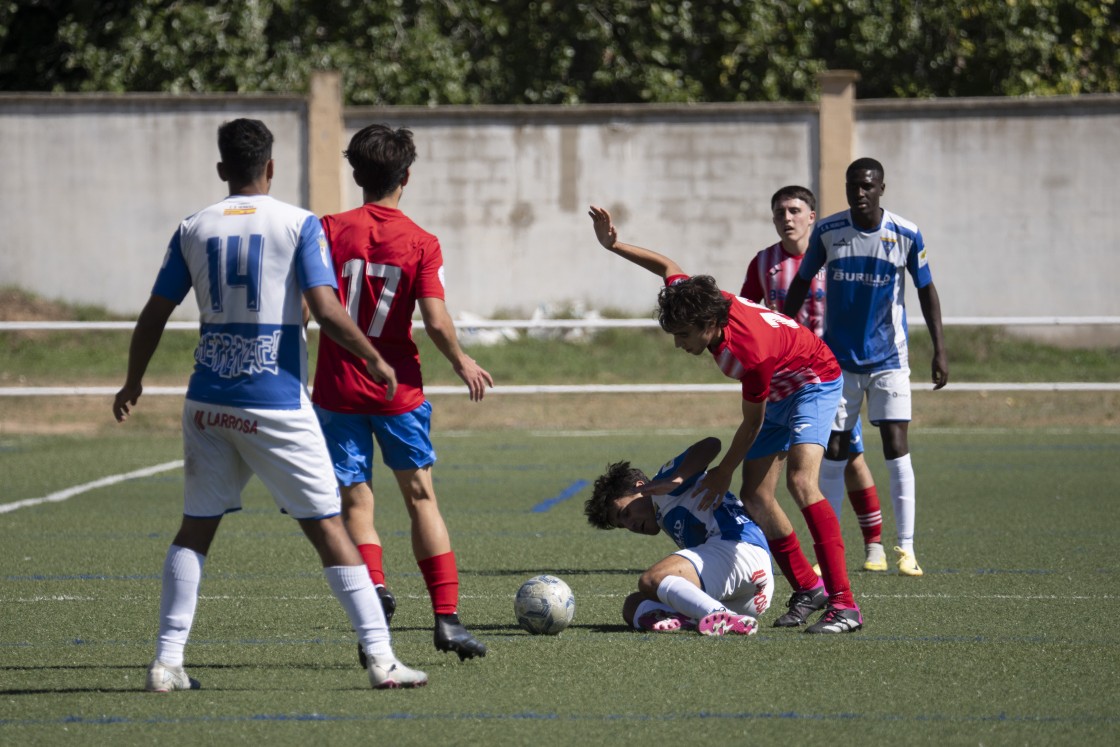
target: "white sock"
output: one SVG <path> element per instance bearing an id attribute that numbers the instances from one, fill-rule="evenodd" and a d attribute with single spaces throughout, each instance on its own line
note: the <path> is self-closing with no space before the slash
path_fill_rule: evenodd
<path id="1" fill-rule="evenodd" d="M 904 550 L 913 551 L 914 541 L 916 504 L 915 495 L 915 478 L 910 453 L 896 459 L 886 461 L 890 479 L 890 490 L 898 537 L 898 544 Z"/>
<path id="2" fill-rule="evenodd" d="M 831 506 L 839 521 L 846 492 L 844 478 L 844 474 L 847 462 L 828 459 L 822 459 L 819 477 L 819 488 Z"/>
<path id="3" fill-rule="evenodd" d="M 724 605 L 684 578 L 679 576 L 666 576 L 660 584 L 657 590 L 657 595 L 660 600 L 674 610 L 688 617 L 698 620 L 717 610 L 724 609 Z"/>
<path id="4" fill-rule="evenodd" d="M 641 629 L 637 621 L 644 615 L 651 612 L 659 610 L 668 613 L 677 614 L 675 610 L 668 606 L 659 602 L 653 600 L 645 599 L 639 603 L 634 613 L 632 624 L 635 629 Z"/>
<path id="5" fill-rule="evenodd" d="M 171 545 L 168 550 L 162 570 L 162 582 L 159 618 L 159 630 L 156 647 L 156 659 L 166 665 L 174 667 L 182 666 L 184 659 L 184 651 L 196 611 L 200 583 L 205 556 L 187 548 Z"/>
<path id="6" fill-rule="evenodd" d="M 360 642 L 369 657 L 378 660 L 395 658 L 390 645 L 390 635 L 379 599 L 375 591 L 367 569 L 364 565 L 356 566 L 332 566 L 324 568 L 324 573 L 333 593 L 343 607 Z"/>

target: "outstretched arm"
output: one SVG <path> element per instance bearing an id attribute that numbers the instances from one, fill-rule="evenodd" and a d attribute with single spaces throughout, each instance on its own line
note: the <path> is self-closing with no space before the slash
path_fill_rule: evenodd
<path id="1" fill-rule="evenodd" d="M 717 457 L 722 447 L 721 443 L 717 437 L 707 437 L 695 443 L 687 449 L 681 462 L 673 472 L 659 479 L 642 484 L 637 492 L 641 495 L 652 495 L 669 493 L 688 478 L 705 470 L 713 459 Z"/>
<path id="2" fill-rule="evenodd" d="M 418 299 L 418 303 L 424 323 L 426 333 L 441 353 L 451 364 L 455 372 L 467 385 L 471 401 L 479 401 L 484 397 L 485 389 L 493 386 L 493 380 L 490 374 L 463 352 L 458 342 L 453 322 L 447 311 L 444 299 L 427 297 Z"/>
<path id="3" fill-rule="evenodd" d="M 728 449 L 720 463 L 708 471 L 700 486 L 708 492 L 703 493 L 699 505 L 699 509 L 706 509 L 722 501 L 724 495 L 730 487 L 733 475 L 748 453 L 762 427 L 766 409 L 766 401 L 758 403 L 742 400 L 743 419 L 736 432 Z"/>
<path id="4" fill-rule="evenodd" d="M 168 320 L 177 305 L 173 300 L 152 294 L 138 318 L 130 343 L 126 381 L 115 397 L 113 405 L 114 418 L 119 422 L 126 420 L 130 414 L 130 406 L 134 406 L 142 393 L 142 380 L 151 359 L 157 348 Z"/>
<path id="5" fill-rule="evenodd" d="M 917 290 L 922 313 L 931 338 L 933 347 L 932 372 L 932 380 L 935 390 L 942 388 L 948 383 L 949 374 L 948 369 L 947 355 L 944 346 L 941 312 L 939 298 L 934 284 L 931 282 L 924 287 Z"/>
<path id="6" fill-rule="evenodd" d="M 796 275 L 788 287 L 784 307 L 781 311 L 787 316 L 795 319 L 803 304 L 810 286 L 810 281 L 804 279 Z"/>
<path id="7" fill-rule="evenodd" d="M 603 247 L 664 279 L 676 274 L 684 274 L 683 270 L 672 259 L 651 250 L 618 241 L 617 231 L 612 222 L 610 214 L 606 209 L 590 205 L 589 214 L 592 220 L 597 239 Z"/>
<path id="8" fill-rule="evenodd" d="M 310 313 L 320 325 L 321 331 L 349 352 L 365 361 L 367 371 L 375 381 L 386 385 L 386 400 L 392 400 L 397 387 L 395 371 L 380 355 L 368 338 L 353 322 L 341 304 L 334 289 L 328 285 L 319 285 L 304 291 L 304 298 Z"/>

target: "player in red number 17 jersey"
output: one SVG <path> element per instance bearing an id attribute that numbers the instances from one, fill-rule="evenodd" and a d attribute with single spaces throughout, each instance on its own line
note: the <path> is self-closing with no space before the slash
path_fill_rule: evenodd
<path id="1" fill-rule="evenodd" d="M 438 508 L 430 470 L 437 459 L 430 438 L 431 405 L 425 400 L 418 350 L 412 338 L 412 315 L 419 305 L 426 333 L 466 384 L 472 401 L 480 401 L 493 378 L 460 348 L 445 303 L 442 254 L 437 238 L 419 227 L 397 208 L 417 153 L 409 130 L 371 124 L 354 135 L 345 155 L 363 192 L 363 206 L 322 220 L 334 265 L 341 299 L 350 316 L 397 373 L 397 394 L 387 402 L 383 388 L 360 374 L 355 357 L 321 337 L 312 399 L 329 449 L 342 496 L 343 513 L 347 528 L 361 553 L 389 618 L 397 604 L 385 584 L 381 542 L 374 525 L 374 497 L 371 486 L 374 439 L 399 486 L 411 520 L 413 553 L 426 584 L 435 617 L 434 642 L 437 650 L 455 652 L 461 660 L 486 655 L 486 646 L 471 635 L 458 618 L 459 576 L 446 525 Z"/>
<path id="2" fill-rule="evenodd" d="M 327 338 L 320 343 L 313 399 L 315 404 L 334 413 L 396 415 L 414 410 L 425 402 L 418 349 L 412 337 L 412 317 L 419 299 L 444 300 L 443 259 L 438 239 L 418 226 L 399 209 L 369 202 L 353 210 L 323 217 L 322 224 L 332 255 L 341 300 L 356 324 L 364 331 L 387 362 L 398 372 L 398 390 L 392 401 L 386 401 L 384 387 L 361 373 L 358 359 Z"/>
<path id="3" fill-rule="evenodd" d="M 831 352 L 815 334 L 784 315 L 720 290 L 710 276 L 688 277 L 674 261 L 656 252 L 619 241 L 608 211 L 592 206 L 589 211 L 598 241 L 609 250 L 663 278 L 666 284 L 658 296 L 660 326 L 674 337 L 675 345 L 696 356 L 709 351 L 724 374 L 741 382 L 743 419 L 720 463 L 708 470 L 697 491 L 698 509 L 705 510 L 728 491 L 734 470 L 743 463 L 743 485 L 740 495 L 751 518 L 761 527 L 778 565 L 793 588 L 788 611 L 776 620 L 775 627 L 797 627 L 807 623 L 807 615 L 828 605 L 826 612 L 805 631 L 809 633 L 843 633 L 861 629 L 863 619 L 850 589 L 840 528 L 836 515 L 818 488 L 818 474 L 843 384 L 840 368 Z M 781 454 L 788 451 L 787 486 L 810 528 L 823 578 L 823 585 L 804 554 L 789 519 L 776 501 L 773 481 L 767 481 Z"/>

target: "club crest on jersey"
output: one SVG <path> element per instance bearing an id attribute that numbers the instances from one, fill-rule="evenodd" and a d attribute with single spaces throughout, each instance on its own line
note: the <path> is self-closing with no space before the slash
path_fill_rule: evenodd
<path id="1" fill-rule="evenodd" d="M 892 249 L 896 246 L 898 242 L 895 238 L 886 236 L 880 237 L 881 245 L 885 252 L 889 255 Z"/>
<path id="2" fill-rule="evenodd" d="M 324 267 L 330 267 L 329 256 L 329 249 L 327 241 L 324 235 L 320 232 L 319 239 L 319 248 L 322 264 L 323 262 Z"/>

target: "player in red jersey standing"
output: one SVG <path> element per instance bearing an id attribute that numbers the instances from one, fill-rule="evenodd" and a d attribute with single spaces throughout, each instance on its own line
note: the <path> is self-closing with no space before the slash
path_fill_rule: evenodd
<path id="1" fill-rule="evenodd" d="M 397 605 L 385 584 L 381 542 L 374 524 L 374 497 L 370 483 L 375 438 L 384 464 L 392 470 L 406 504 L 411 523 L 412 549 L 429 593 L 435 617 L 434 642 L 437 650 L 457 652 L 461 660 L 485 655 L 487 650 L 458 620 L 459 577 L 448 531 L 438 506 L 430 469 L 437 459 L 430 438 L 431 405 L 424 396 L 418 350 L 412 338 L 412 314 L 418 305 L 427 334 L 467 386 L 471 401 L 479 401 L 493 381 L 490 375 L 461 350 L 445 303 L 442 250 L 437 238 L 419 227 L 397 208 L 417 153 L 410 130 L 375 124 L 356 132 L 344 154 L 363 193 L 363 206 L 343 213 L 325 216 L 322 221 L 337 275 L 340 297 L 352 319 L 364 330 L 376 349 L 397 370 L 398 390 L 392 402 L 385 399 L 383 388 L 361 372 L 361 361 L 326 337 L 321 337 L 312 397 L 341 488 L 345 525 L 362 554 L 389 619 Z"/>
<path id="2" fill-rule="evenodd" d="M 840 368 L 831 352 L 817 336 L 788 317 L 760 305 L 719 290 L 711 276 L 688 277 L 674 261 L 656 252 L 620 242 L 607 210 L 593 206 L 589 209 L 597 239 L 605 248 L 664 279 L 665 284 L 658 296 L 660 326 L 674 337 L 675 346 L 697 356 L 709 351 L 724 374 L 741 382 L 743 419 L 721 461 L 707 472 L 698 491 L 701 511 L 722 500 L 739 465 L 743 464 L 743 500 L 748 514 L 762 529 L 776 561 L 794 590 L 786 612 L 775 621 L 775 627 L 796 627 L 806 623 L 808 615 L 828 604 L 825 613 L 804 632 L 822 634 L 851 632 L 862 628 L 863 618 L 851 592 L 838 519 L 818 487 L 819 470 L 843 384 Z M 788 452 L 787 486 L 810 528 L 823 579 L 819 579 L 806 558 L 790 522 L 765 479 L 780 453 Z"/>
<path id="3" fill-rule="evenodd" d="M 810 234 L 815 222 L 816 197 L 807 188 L 791 185 L 779 189 L 771 198 L 772 216 L 780 241 L 758 252 L 748 266 L 740 296 L 763 304 L 775 311 L 781 311 L 790 285 L 796 276 L 808 247 Z M 864 457 L 861 427 L 858 420 L 851 433 L 849 453 L 847 460 L 829 460 L 827 451 L 821 467 L 821 490 L 840 518 L 845 486 L 859 523 L 865 544 L 864 571 L 887 571 L 887 562 L 881 539 L 882 517 L 877 489 Z M 822 270 L 811 282 L 804 304 L 795 319 L 823 339 L 825 328 L 826 290 Z M 777 482 L 780 462 L 766 479 Z"/>

